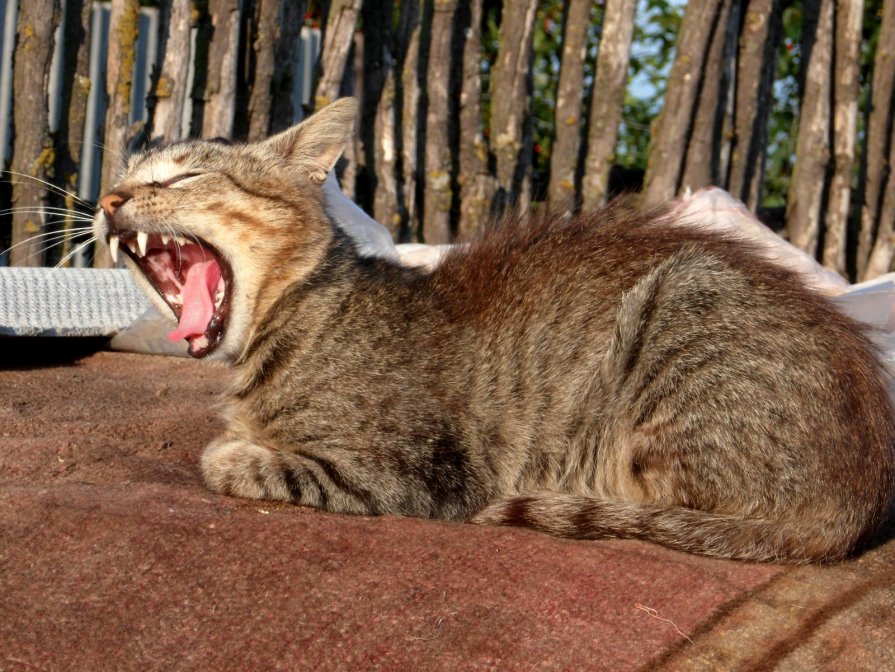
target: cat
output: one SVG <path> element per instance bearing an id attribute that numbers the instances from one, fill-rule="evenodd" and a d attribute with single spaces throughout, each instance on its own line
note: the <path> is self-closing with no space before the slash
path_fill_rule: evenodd
<path id="1" fill-rule="evenodd" d="M 287 501 L 342 513 L 399 515 L 530 527 L 565 538 L 643 538 L 682 551 L 733 559 L 800 563 L 840 559 L 867 542 L 884 519 L 895 492 L 895 422 L 878 356 L 861 328 L 783 269 L 733 238 L 673 222 L 670 210 L 617 206 L 568 220 L 544 215 L 509 223 L 449 253 L 433 271 L 406 268 L 390 259 L 359 255 L 352 239 L 327 216 L 323 187 L 352 133 L 357 102 L 342 98 L 296 126 L 259 143 L 228 145 L 191 139 L 132 156 L 122 180 L 100 200 L 94 232 L 125 260 L 148 295 L 180 322 L 171 337 L 187 339 L 191 356 L 226 358 L 235 372 L 225 405 L 226 431 L 205 448 L 200 464 L 209 489 L 238 497 Z"/>

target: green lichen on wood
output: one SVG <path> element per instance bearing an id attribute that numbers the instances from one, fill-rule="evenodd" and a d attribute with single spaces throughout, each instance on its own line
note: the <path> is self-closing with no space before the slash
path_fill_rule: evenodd
<path id="1" fill-rule="evenodd" d="M 173 84 L 169 77 L 160 76 L 157 83 L 155 91 L 155 95 L 157 99 L 170 98 L 173 94 Z"/>
<path id="2" fill-rule="evenodd" d="M 75 83 L 85 97 L 89 95 L 92 84 L 90 77 L 79 75 L 75 77 Z"/>
<path id="3" fill-rule="evenodd" d="M 27 41 L 34 37 L 35 31 L 32 23 L 27 21 L 23 23 L 20 29 L 21 38 Z"/>
<path id="4" fill-rule="evenodd" d="M 36 178 L 38 175 L 51 173 L 56 160 L 56 153 L 51 143 L 47 141 L 44 147 L 31 166 L 30 174 Z"/>
<path id="5" fill-rule="evenodd" d="M 121 104 L 121 110 L 126 114 L 130 112 L 130 98 L 132 86 L 134 64 L 136 57 L 136 44 L 139 27 L 139 14 L 140 8 L 138 0 L 127 0 L 117 28 L 117 37 L 119 48 L 120 61 L 118 79 L 116 86 L 116 92 Z"/>

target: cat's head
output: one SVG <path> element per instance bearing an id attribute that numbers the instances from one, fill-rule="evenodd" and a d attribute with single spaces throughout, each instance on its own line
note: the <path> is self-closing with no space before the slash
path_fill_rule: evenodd
<path id="1" fill-rule="evenodd" d="M 352 136 L 357 107 L 355 99 L 342 99 L 331 104 L 300 124 L 262 142 L 238 145 L 212 141 L 188 141 L 150 150 L 132 157 L 121 180 L 102 199 L 93 225 L 97 237 L 108 244 L 114 258 L 122 256 L 146 292 L 164 313 L 172 313 L 179 323 L 171 335 L 172 340 L 187 339 L 191 356 L 202 357 L 215 352 L 231 359 L 239 356 L 255 325 L 284 288 L 308 275 L 318 265 L 333 234 L 324 210 L 322 185 Z"/>

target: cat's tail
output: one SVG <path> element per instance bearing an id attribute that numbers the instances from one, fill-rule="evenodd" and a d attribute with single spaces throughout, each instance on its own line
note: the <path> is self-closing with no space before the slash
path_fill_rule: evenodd
<path id="1" fill-rule="evenodd" d="M 525 526 L 560 537 L 583 539 L 623 538 L 648 540 L 681 551 L 729 559 L 794 563 L 820 562 L 838 560 L 849 554 L 864 535 L 866 525 L 856 521 L 786 520 L 744 518 L 677 507 L 665 507 L 632 502 L 620 502 L 586 496 L 548 492 L 539 492 L 501 500 L 491 504 L 473 516 L 469 522 L 480 524 Z"/>

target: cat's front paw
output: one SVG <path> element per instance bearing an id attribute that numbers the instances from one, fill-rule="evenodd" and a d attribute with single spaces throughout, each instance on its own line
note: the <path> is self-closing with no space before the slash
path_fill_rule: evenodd
<path id="1" fill-rule="evenodd" d="M 213 492 L 251 499 L 276 500 L 291 502 L 296 500 L 288 484 L 289 480 L 284 474 L 285 466 L 283 456 L 274 451 L 241 438 L 230 435 L 224 435 L 214 440 L 205 448 L 201 460 L 201 467 L 206 485 Z"/>

